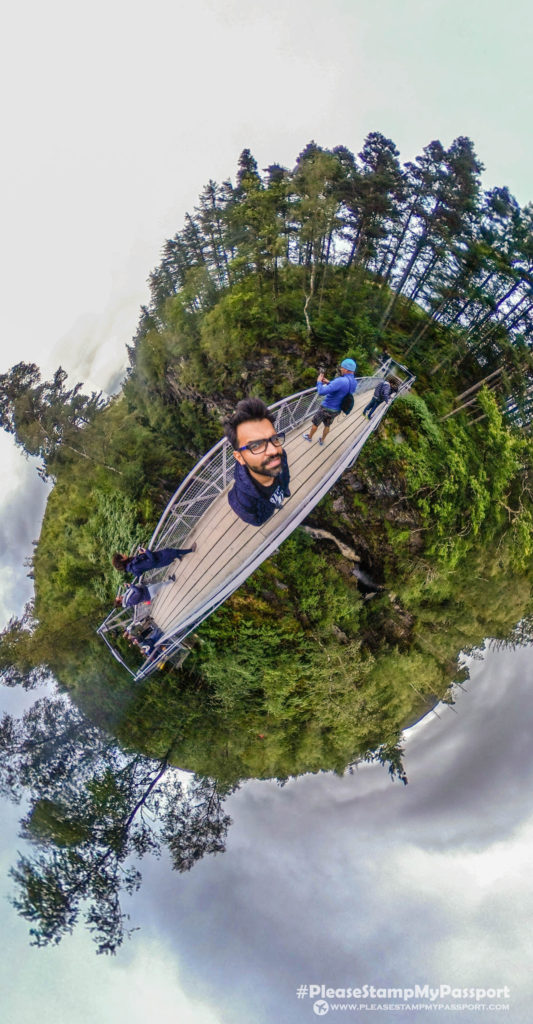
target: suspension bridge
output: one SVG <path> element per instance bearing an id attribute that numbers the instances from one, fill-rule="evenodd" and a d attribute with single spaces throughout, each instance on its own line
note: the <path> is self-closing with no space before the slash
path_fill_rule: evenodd
<path id="1" fill-rule="evenodd" d="M 261 527 L 250 526 L 238 518 L 229 506 L 226 495 L 232 486 L 235 462 L 231 446 L 226 438 L 221 439 L 195 466 L 178 488 L 161 516 L 149 544 L 150 549 L 189 547 L 196 541 L 197 551 L 170 567 L 146 573 L 141 581 L 152 584 L 174 573 L 175 582 L 161 590 L 149 605 L 138 605 L 131 609 L 114 608 L 97 630 L 114 656 L 136 680 L 144 679 L 169 660 L 180 665 L 190 648 L 184 641 L 210 615 L 268 558 L 305 518 L 345 471 L 354 464 L 364 445 L 394 401 L 411 388 L 415 378 L 405 367 L 388 358 L 372 376 L 359 378 L 352 411 L 336 418 L 324 446 L 308 442 L 303 437 L 323 399 L 314 388 L 289 396 L 269 407 L 275 418 L 276 431 L 285 432 L 285 444 L 291 475 L 291 495 Z M 138 668 L 132 668 L 124 658 L 119 640 L 124 630 L 145 618 L 163 633 L 153 651 Z M 385 378 L 394 379 L 399 388 L 397 394 L 376 409 L 370 422 L 362 414 L 377 384 Z"/>

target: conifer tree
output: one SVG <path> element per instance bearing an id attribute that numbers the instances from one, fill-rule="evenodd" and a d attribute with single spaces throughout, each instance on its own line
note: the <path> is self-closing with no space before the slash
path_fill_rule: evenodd
<path id="1" fill-rule="evenodd" d="M 6 374 L 0 375 L 0 426 L 14 437 L 15 442 L 26 454 L 42 458 L 41 475 L 48 476 L 48 467 L 62 447 L 77 451 L 74 445 L 82 429 L 90 423 L 103 404 L 101 393 L 93 393 L 89 396 L 82 395 L 80 383 L 69 389 L 64 386 L 68 375 L 60 366 L 50 381 L 42 381 L 40 371 L 35 364 L 18 363 Z"/>

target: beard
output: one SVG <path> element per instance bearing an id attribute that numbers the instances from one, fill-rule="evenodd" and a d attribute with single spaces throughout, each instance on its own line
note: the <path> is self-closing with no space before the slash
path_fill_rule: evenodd
<path id="1" fill-rule="evenodd" d="M 262 475 L 274 478 L 281 474 L 282 468 L 282 462 L 272 465 L 279 456 L 271 456 L 263 461 L 259 467 L 254 470 Z"/>
<path id="2" fill-rule="evenodd" d="M 271 455 L 266 458 L 258 465 L 251 465 L 245 457 L 245 463 L 248 469 L 251 473 L 256 475 L 275 478 L 281 474 L 283 465 L 282 461 L 276 462 L 278 458 L 281 460 L 281 451 L 280 454 L 275 456 Z"/>

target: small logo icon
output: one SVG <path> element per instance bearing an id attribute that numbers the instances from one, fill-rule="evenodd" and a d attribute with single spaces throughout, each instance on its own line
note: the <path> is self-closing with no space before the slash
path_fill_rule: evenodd
<path id="1" fill-rule="evenodd" d="M 314 1013 L 317 1015 L 326 1015 L 329 1011 L 329 1003 L 325 1000 L 318 1000 L 314 1002 L 313 1007 Z"/>

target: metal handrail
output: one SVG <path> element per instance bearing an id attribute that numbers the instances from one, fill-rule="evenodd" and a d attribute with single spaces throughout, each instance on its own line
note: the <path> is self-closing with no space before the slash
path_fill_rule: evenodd
<path id="1" fill-rule="evenodd" d="M 166 506 L 156 526 L 149 543 L 151 549 L 163 547 L 171 534 L 174 546 L 180 546 L 211 505 L 233 481 L 234 463 L 231 445 L 227 438 L 222 438 L 205 454 L 184 479 Z M 184 650 L 181 641 L 191 632 L 227 598 L 268 555 L 299 523 L 309 512 L 304 508 L 300 514 L 289 522 L 281 535 L 266 545 L 259 544 L 254 559 L 246 564 L 245 571 L 226 584 L 217 596 L 216 603 L 210 602 L 204 611 L 197 611 L 193 621 L 183 623 L 177 637 L 176 632 L 168 633 L 159 640 L 157 647 L 167 646 L 158 658 L 152 653 L 135 675 L 118 654 L 118 659 L 137 680 L 148 675 L 163 661 Z M 286 397 L 269 406 L 269 411 L 276 413 L 276 429 L 295 429 L 311 416 L 322 402 L 322 398 L 313 387 Z M 393 365 L 408 375 L 400 384 L 398 395 L 409 389 L 416 378 L 404 367 L 389 358 L 373 376 L 358 378 L 358 393 L 370 390 L 392 370 Z M 386 410 L 393 402 L 389 402 L 363 433 L 340 471 L 353 464 L 366 440 L 379 423 Z M 100 635 L 118 627 L 124 616 L 114 609 L 97 630 Z M 317 494 L 324 495 L 334 481 L 329 479 L 317 486 Z M 155 570 L 144 575 L 152 580 L 166 570 Z M 137 621 L 136 609 L 132 609 L 131 620 Z"/>
<path id="2" fill-rule="evenodd" d="M 163 546 L 165 538 L 175 525 L 176 519 L 171 523 L 168 531 L 160 539 L 159 534 L 169 515 L 193 484 L 200 479 L 202 471 L 212 465 L 221 453 L 222 461 L 218 477 L 205 481 L 207 486 L 215 488 L 216 493 L 211 494 L 211 500 L 215 500 L 233 478 L 234 464 L 233 455 L 228 466 L 228 457 L 231 447 L 227 438 L 222 438 L 205 454 L 184 479 L 166 506 L 155 528 L 149 543 L 151 549 L 156 545 Z M 277 428 L 284 412 L 288 412 L 290 430 L 296 428 L 321 404 L 322 399 L 314 386 L 281 399 L 268 407 L 270 412 L 277 413 L 276 420 Z M 359 392 L 370 389 L 377 380 L 384 379 L 395 360 L 389 359 L 375 375 L 357 379 Z M 297 406 L 307 397 L 312 396 L 311 402 L 305 404 L 299 416 L 294 417 L 292 406 Z M 193 519 L 197 518 L 194 509 L 185 506 L 182 512 Z M 195 502 L 201 499 L 205 504 L 207 499 L 207 494 L 194 495 Z M 183 522 L 188 527 L 184 536 L 191 532 L 189 523 Z M 208 504 L 203 505 L 202 514 L 206 511 Z M 401 369 L 408 373 L 405 367 L 395 364 Z M 409 387 L 413 378 L 410 374 Z"/>
<path id="3" fill-rule="evenodd" d="M 182 482 L 166 506 L 155 528 L 149 544 L 150 549 L 156 544 L 159 531 L 172 509 L 193 482 L 198 479 L 202 470 L 213 462 L 218 453 L 222 451 L 223 457 L 221 472 L 221 479 L 222 485 L 218 493 L 226 489 L 229 479 L 233 479 L 234 461 L 232 456 L 228 469 L 227 455 L 231 446 L 227 438 L 223 437 L 211 448 L 193 468 Z M 296 399 L 300 401 L 306 395 L 316 395 L 316 388 L 310 388 L 286 397 L 268 407 L 270 412 L 277 410 L 282 411 L 289 407 L 289 403 Z M 291 426 L 295 427 L 299 423 L 292 418 Z M 309 414 L 307 409 L 302 419 L 306 419 Z M 217 486 L 216 480 L 212 480 L 210 484 Z M 214 501 L 218 494 L 213 494 Z"/>

